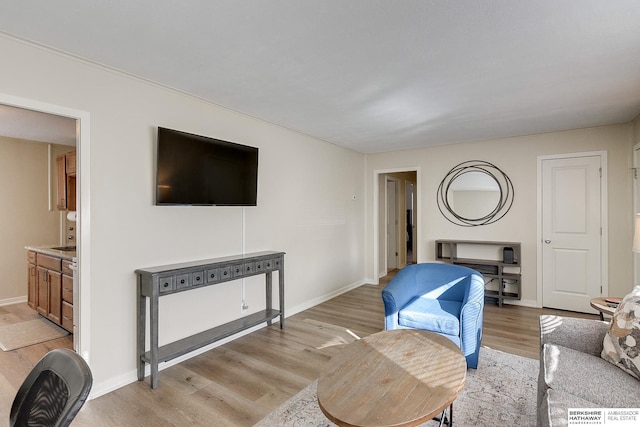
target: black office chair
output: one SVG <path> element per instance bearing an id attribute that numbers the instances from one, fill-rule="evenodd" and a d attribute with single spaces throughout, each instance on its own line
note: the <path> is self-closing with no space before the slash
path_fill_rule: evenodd
<path id="1" fill-rule="evenodd" d="M 10 426 L 14 427 L 31 426 L 64 427 L 69 425 L 88 397 L 92 384 L 92 374 L 84 359 L 74 352 L 68 349 L 56 349 L 49 352 L 36 364 L 19 389 L 13 403 L 10 414 Z"/>

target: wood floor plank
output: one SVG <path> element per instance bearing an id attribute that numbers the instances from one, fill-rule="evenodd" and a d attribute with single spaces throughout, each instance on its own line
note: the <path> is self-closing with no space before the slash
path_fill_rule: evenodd
<path id="1" fill-rule="evenodd" d="M 148 380 L 133 383 L 86 403 L 74 422 L 74 426 L 231 426 L 251 426 L 318 377 L 325 364 L 348 343 L 384 329 L 384 310 L 380 292 L 393 275 L 383 278 L 379 286 L 363 285 L 331 300 L 288 318 L 285 331 L 276 323 L 161 371 L 159 375 L 159 387 L 151 391 Z M 487 302 L 484 313 L 483 345 L 495 349 L 537 359 L 539 351 L 538 318 L 542 314 L 598 318 L 594 315 L 508 305 L 501 307 Z M 58 347 L 72 348 L 72 337 L 64 338 L 9 352 L 0 352 L 0 418 L 8 419 L 9 409 L 16 391 L 35 363 L 50 349 Z M 0 323 L 28 319 L 34 311 L 25 307 L 0 307 Z"/>

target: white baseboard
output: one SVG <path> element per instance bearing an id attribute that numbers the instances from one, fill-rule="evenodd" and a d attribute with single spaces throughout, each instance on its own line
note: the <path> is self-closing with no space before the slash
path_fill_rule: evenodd
<path id="1" fill-rule="evenodd" d="M 98 384 L 94 384 L 89 396 L 89 400 L 102 396 L 134 382 L 138 381 L 136 369 Z M 160 363 L 158 367 L 160 371 L 196 356 L 258 330 L 267 326 L 266 323 L 246 330 L 216 342 L 200 348 L 189 353 L 166 362 Z M 146 363 L 145 370 L 145 377 L 144 381 L 149 385 L 150 377 L 150 366 Z M 273 324 L 278 324 L 278 321 L 274 321 Z"/>
<path id="2" fill-rule="evenodd" d="M 27 295 L 19 297 L 11 298 L 0 300 L 0 306 L 13 305 L 11 304 L 23 303 L 27 301 Z"/>
<path id="3" fill-rule="evenodd" d="M 137 368 L 126 373 L 99 383 L 94 383 L 91 392 L 89 396 L 89 400 L 94 399 L 132 383 L 138 381 L 137 376 Z M 216 342 L 193 351 L 187 354 L 163 363 L 159 364 L 158 369 L 160 371 L 227 343 L 258 330 L 267 326 L 265 323 L 246 330 L 229 337 Z M 358 281 L 319 297 L 308 301 L 302 304 L 292 307 L 286 309 L 285 319 L 291 316 L 311 308 L 358 287 L 366 283 L 365 281 Z M 147 363 L 145 367 L 145 382 L 149 384 L 150 367 Z M 278 321 L 274 321 L 273 324 L 278 324 Z"/>
<path id="4" fill-rule="evenodd" d="M 287 309 L 289 311 L 285 314 L 285 318 L 298 313 L 304 311 L 329 300 L 367 283 L 363 280 L 361 280 L 345 286 L 322 296 L 316 298 L 308 301 L 304 303 Z"/>

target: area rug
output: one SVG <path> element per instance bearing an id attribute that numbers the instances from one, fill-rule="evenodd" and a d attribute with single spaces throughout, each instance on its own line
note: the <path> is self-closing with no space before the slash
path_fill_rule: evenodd
<path id="1" fill-rule="evenodd" d="M 536 393 L 539 364 L 537 360 L 517 356 L 487 348 L 481 348 L 478 370 L 468 369 L 464 387 L 454 404 L 454 424 L 462 427 L 471 426 L 536 426 Z M 324 416 L 318 406 L 316 393 L 317 379 L 255 425 L 255 427 L 331 427 L 336 426 Z M 437 425 L 436 421 L 429 421 L 422 425 L 426 427 Z"/>
<path id="2" fill-rule="evenodd" d="M 8 351 L 44 342 L 66 336 L 70 333 L 45 319 L 40 318 L 13 324 L 0 326 L 0 348 L 4 351 Z"/>

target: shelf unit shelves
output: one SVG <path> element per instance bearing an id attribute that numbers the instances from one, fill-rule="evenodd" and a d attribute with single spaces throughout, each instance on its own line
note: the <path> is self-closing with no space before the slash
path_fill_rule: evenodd
<path id="1" fill-rule="evenodd" d="M 469 267 L 483 274 L 485 278 L 485 297 L 496 300 L 501 308 L 504 300 L 521 300 L 521 244 L 517 242 L 510 242 L 463 240 L 436 240 L 436 260 L 457 265 Z M 511 248 L 513 252 L 513 262 L 505 262 L 502 256 L 504 248 Z M 465 252 L 474 255 L 467 257 L 461 256 Z"/>

